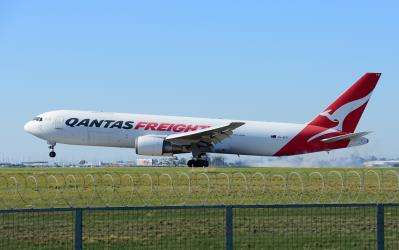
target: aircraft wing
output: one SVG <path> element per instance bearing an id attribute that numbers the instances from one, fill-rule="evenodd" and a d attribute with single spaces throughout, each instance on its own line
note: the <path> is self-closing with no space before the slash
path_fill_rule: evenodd
<path id="1" fill-rule="evenodd" d="M 341 135 L 333 137 L 322 139 L 321 142 L 328 143 L 335 142 L 343 140 L 349 140 L 357 137 L 361 137 L 371 133 L 372 132 L 359 132 L 357 133 L 351 133 L 343 135 Z"/>
<path id="2" fill-rule="evenodd" d="M 208 145 L 214 144 L 220 142 L 233 134 L 233 130 L 245 124 L 244 122 L 232 122 L 227 125 L 216 126 L 194 131 L 169 135 L 164 139 L 167 141 L 177 145 L 189 145 L 201 143 Z"/>

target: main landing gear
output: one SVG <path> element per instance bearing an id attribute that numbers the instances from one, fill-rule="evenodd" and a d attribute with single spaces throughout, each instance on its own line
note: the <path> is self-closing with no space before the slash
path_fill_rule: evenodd
<path id="1" fill-rule="evenodd" d="M 49 154 L 50 157 L 52 158 L 56 157 L 56 154 L 54 150 L 56 143 L 52 143 L 48 142 L 49 146 L 48 148 L 51 150 Z"/>
<path id="2" fill-rule="evenodd" d="M 208 167 L 209 165 L 209 163 L 206 157 L 206 154 L 203 153 L 196 156 L 193 153 L 193 159 L 188 161 L 187 164 L 188 167 Z"/>
<path id="3" fill-rule="evenodd" d="M 190 167 L 207 167 L 209 166 L 209 162 L 207 160 L 199 159 L 192 159 L 187 162 L 187 166 Z"/>

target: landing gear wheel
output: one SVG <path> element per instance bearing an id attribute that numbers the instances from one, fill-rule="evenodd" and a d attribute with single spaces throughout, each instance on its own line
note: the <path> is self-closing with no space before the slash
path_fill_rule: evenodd
<path id="1" fill-rule="evenodd" d="M 205 161 L 198 159 L 200 160 L 196 160 L 194 166 L 197 167 L 203 167 L 203 162 Z"/>
<path id="2" fill-rule="evenodd" d="M 187 163 L 188 168 L 189 167 L 193 167 L 195 165 L 194 162 L 196 161 L 192 160 L 189 160 Z"/>
<path id="3" fill-rule="evenodd" d="M 209 166 L 209 162 L 206 160 L 199 159 L 197 160 L 190 160 L 187 162 L 187 166 L 190 167 L 207 167 Z"/>
<path id="4" fill-rule="evenodd" d="M 209 166 L 209 162 L 206 160 L 200 159 L 196 161 L 196 166 L 199 167 L 207 167 Z"/>
<path id="5" fill-rule="evenodd" d="M 56 143 L 54 142 L 48 142 L 49 146 L 48 148 L 51 150 L 49 154 L 50 157 L 53 158 L 56 156 L 56 152 L 55 154 L 54 150 Z"/>

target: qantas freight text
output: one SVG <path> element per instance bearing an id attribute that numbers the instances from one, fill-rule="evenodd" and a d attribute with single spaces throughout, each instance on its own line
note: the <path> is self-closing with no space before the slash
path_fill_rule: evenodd
<path id="1" fill-rule="evenodd" d="M 210 127 L 211 126 L 205 125 L 181 124 L 166 123 L 150 122 L 138 122 L 134 126 L 135 122 L 131 121 L 102 120 L 94 119 L 84 119 L 80 120 L 77 118 L 70 118 L 66 120 L 65 124 L 70 127 L 87 127 L 108 128 L 129 129 L 133 129 L 137 130 L 142 129 L 142 130 L 163 131 L 184 132 L 193 131 Z"/>

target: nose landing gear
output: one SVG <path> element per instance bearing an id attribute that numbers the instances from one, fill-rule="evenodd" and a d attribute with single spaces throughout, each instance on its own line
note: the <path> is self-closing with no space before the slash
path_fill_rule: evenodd
<path id="1" fill-rule="evenodd" d="M 54 150 L 56 143 L 50 143 L 49 141 L 48 145 L 49 143 L 49 147 L 48 147 L 51 151 L 50 150 L 49 156 L 52 158 L 56 157 L 56 154 Z"/>

